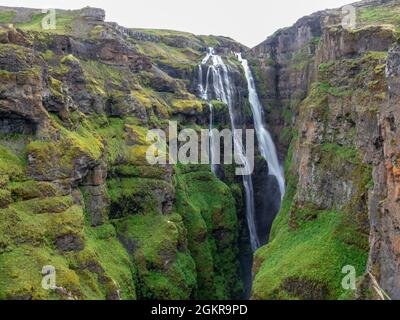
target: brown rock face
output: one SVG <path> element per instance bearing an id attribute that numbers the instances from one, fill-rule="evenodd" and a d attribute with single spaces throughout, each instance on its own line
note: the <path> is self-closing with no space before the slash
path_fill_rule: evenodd
<path id="1" fill-rule="evenodd" d="M 382 288 L 394 299 L 400 299 L 400 204 L 399 200 L 400 182 L 400 178 L 399 161 L 400 151 L 398 142 L 400 138 L 398 129 L 400 122 L 400 113 L 398 109 L 400 101 L 400 90 L 398 85 L 400 82 L 400 49 L 397 44 L 389 52 L 386 73 L 388 79 L 389 101 L 381 111 L 379 121 L 383 143 L 383 155 L 380 163 L 374 168 L 374 178 L 375 186 L 373 192 L 374 197 L 370 204 L 371 235 L 370 240 L 371 249 L 369 263 L 369 270 L 376 278 Z"/>
<path id="2" fill-rule="evenodd" d="M 289 228 L 295 229 L 299 228 L 297 213 L 305 207 L 315 210 L 345 210 L 351 214 L 362 234 L 369 234 L 369 258 L 367 270 L 377 281 L 380 287 L 393 299 L 400 299 L 400 163 L 399 134 L 400 116 L 398 109 L 400 101 L 400 49 L 392 27 L 374 25 L 364 26 L 356 30 L 345 30 L 340 25 L 340 10 L 320 12 L 300 20 L 292 27 L 280 30 L 264 42 L 250 51 L 249 58 L 256 70 L 256 79 L 266 111 L 266 119 L 276 137 L 280 154 L 284 157 L 290 141 L 281 137 L 295 127 L 292 165 L 298 175 L 297 189 L 289 215 Z M 361 157 L 359 162 L 344 160 L 335 164 L 331 145 L 355 150 Z M 307 285 L 295 279 L 287 279 L 284 290 L 298 296 L 307 295 Z M 362 7 L 392 4 L 399 5 L 399 1 L 362 1 L 355 6 Z M 365 282 L 373 298 L 380 298 L 368 275 Z M 371 168 L 372 174 L 370 182 L 362 178 Z M 302 221 L 315 218 L 308 214 Z M 323 297 L 323 289 L 315 288 Z M 260 268 L 258 260 L 256 271 Z"/>
<path id="3" fill-rule="evenodd" d="M 0 67 L 2 70 L 0 77 L 0 131 L 4 133 L 21 133 L 32 134 L 36 132 L 39 126 L 44 127 L 46 126 L 48 115 L 44 107 L 41 94 L 44 88 L 45 70 L 41 69 L 42 62 L 34 54 L 32 50 L 27 48 L 15 47 L 11 44 L 3 44 L 0 54 Z"/>

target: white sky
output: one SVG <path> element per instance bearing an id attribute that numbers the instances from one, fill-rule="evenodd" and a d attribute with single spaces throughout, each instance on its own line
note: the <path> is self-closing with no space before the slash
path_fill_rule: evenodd
<path id="1" fill-rule="evenodd" d="M 200 1 L 190 0 L 39 0 L 0 0 L 0 5 L 9 6 L 18 6 L 38 8 L 53 8 L 74 9 L 81 8 L 88 5 L 102 8 L 106 10 L 106 20 L 116 22 L 126 27 L 168 29 L 192 32 L 190 33 L 207 35 L 211 34 L 228 36 L 250 47 L 255 46 L 278 29 L 292 25 L 295 21 L 303 16 L 319 10 L 338 7 L 356 1 L 354 0 L 227 0 L 204 0 Z"/>

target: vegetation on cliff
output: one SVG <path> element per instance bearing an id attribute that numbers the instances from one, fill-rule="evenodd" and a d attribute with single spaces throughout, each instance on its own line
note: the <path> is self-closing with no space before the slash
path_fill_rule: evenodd
<path id="1" fill-rule="evenodd" d="M 76 11 L 57 11 L 57 29 L 42 30 L 41 21 L 45 15 L 33 10 L 27 13 L 24 21 L 0 27 L 0 74 L 1 90 L 5 94 L 0 103 L 0 270 L 0 299 L 7 299 L 220 299 L 239 298 L 241 294 L 237 246 L 239 225 L 235 198 L 232 189 L 211 174 L 209 165 L 199 168 L 180 165 L 150 166 L 144 157 L 149 144 L 146 140 L 147 130 L 154 128 L 164 128 L 169 118 L 178 121 L 179 127 L 200 128 L 207 123 L 207 108 L 191 91 L 194 69 L 208 46 L 241 46 L 230 39 L 219 37 L 198 37 L 185 33 L 155 30 L 127 30 L 104 22 L 104 11 L 91 8 Z M 47 265 L 55 266 L 57 288 L 49 291 L 42 288 L 42 268 Z M 15 11 L 1 11 L 0 23 L 14 23 Z"/>
<path id="2" fill-rule="evenodd" d="M 286 102 L 291 108 L 291 112 L 296 118 L 286 165 L 286 172 L 288 188 L 280 213 L 274 223 L 269 244 L 256 252 L 254 269 L 255 273 L 252 296 L 256 299 L 353 299 L 357 295 L 355 290 L 349 290 L 341 285 L 346 274 L 342 272 L 342 268 L 348 266 L 354 267 L 359 286 L 366 271 L 369 248 L 368 196 L 373 187 L 372 168 L 375 138 L 373 121 L 386 101 L 385 97 L 387 88 L 384 72 L 387 52 L 368 51 L 360 54 L 355 54 L 353 58 L 344 58 L 316 63 L 317 75 L 310 82 L 307 96 L 299 102 L 294 96 L 293 104 Z M 318 51 L 323 52 L 325 43 L 321 43 Z"/>
<path id="3" fill-rule="evenodd" d="M 208 106 L 195 95 L 197 67 L 208 47 L 213 46 L 223 53 L 241 100 L 238 118 L 250 119 L 251 111 L 240 86 L 244 83 L 242 71 L 232 52 L 245 51 L 244 47 L 229 38 L 213 36 L 196 36 L 188 33 L 166 30 L 128 29 L 104 21 L 104 10 L 86 8 L 73 11 L 57 10 L 56 29 L 42 30 L 42 19 L 47 15 L 34 9 L 1 9 L 0 17 L 0 299 L 220 299 L 241 298 L 243 290 L 238 259 L 240 237 L 244 237 L 243 192 L 231 166 L 221 166 L 221 180 L 212 174 L 209 166 L 177 165 L 150 166 L 144 158 L 150 142 L 145 141 L 149 129 L 167 128 L 169 120 L 178 121 L 178 128 L 208 128 Z M 338 12 L 324 11 L 299 20 L 293 27 L 281 30 L 247 53 L 265 110 L 265 117 L 275 139 L 281 159 L 286 158 L 287 191 L 279 214 L 274 223 L 268 244 L 257 251 L 254 258 L 252 299 L 347 299 L 372 297 L 365 271 L 371 272 L 381 283 L 393 269 L 393 262 L 384 265 L 386 254 L 396 255 L 396 240 L 392 234 L 382 235 L 382 227 L 399 229 L 390 219 L 398 211 L 399 185 L 399 155 L 396 137 L 396 110 L 390 107 L 395 95 L 387 80 L 399 69 L 394 58 L 389 62 L 388 50 L 399 38 L 399 4 L 358 5 L 357 28 L 347 31 L 338 22 L 341 17 Z M 228 107 L 223 103 L 213 100 L 215 126 L 222 128 L 229 125 Z M 352 266 L 356 271 L 358 291 L 342 288 L 344 266 Z M 51 265 L 56 269 L 56 289 L 42 289 L 43 267 Z M 384 259 L 375 251 L 385 248 Z M 382 282 L 395 293 L 399 289 Z M 391 183 L 385 186 L 382 175 Z M 376 243 L 368 243 L 370 234 Z"/>

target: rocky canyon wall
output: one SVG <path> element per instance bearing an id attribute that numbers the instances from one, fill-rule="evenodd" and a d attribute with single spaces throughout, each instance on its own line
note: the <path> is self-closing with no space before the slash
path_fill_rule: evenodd
<path id="1" fill-rule="evenodd" d="M 254 267 L 253 299 L 276 298 L 329 299 L 358 297 L 362 299 L 381 298 L 384 291 L 393 299 L 399 299 L 398 282 L 400 278 L 397 241 L 398 235 L 397 167 L 398 139 L 396 135 L 398 100 L 398 46 L 398 26 L 395 13 L 399 10 L 399 1 L 363 1 L 356 4 L 357 24 L 355 29 L 345 29 L 341 23 L 343 15 L 341 10 L 328 10 L 300 19 L 294 26 L 279 31 L 249 52 L 257 76 L 259 92 L 263 93 L 267 121 L 279 142 L 282 158 L 287 154 L 286 169 L 288 180 L 288 193 L 275 223 L 269 245 L 257 251 Z M 358 277 L 358 292 L 346 290 L 342 287 L 342 267 L 354 267 Z"/>
<path id="2" fill-rule="evenodd" d="M 179 128 L 208 129 L 209 110 L 206 103 L 195 96 L 194 87 L 195 71 L 208 47 L 212 46 L 228 56 L 227 64 L 238 88 L 245 80 L 231 51 L 243 51 L 244 47 L 230 39 L 222 37 L 199 37 L 189 34 L 171 31 L 126 29 L 114 23 L 104 22 L 104 10 L 88 8 L 75 11 L 57 11 L 59 22 L 55 30 L 41 31 L 42 11 L 1 7 L 0 47 L 0 299 L 218 299 L 241 298 L 243 287 L 240 277 L 238 236 L 245 230 L 241 187 L 231 167 L 225 168 L 223 182 L 214 176 L 207 165 L 150 165 L 145 158 L 150 142 L 145 139 L 149 129 L 168 129 L 169 120 L 177 121 Z M 41 286 L 42 268 L 47 265 L 55 267 L 57 281 L 55 290 L 46 290 Z M 221 103 L 218 109 L 218 122 L 222 127 L 230 122 L 227 107 Z M 238 100 L 245 94 L 239 90 L 236 95 Z"/>

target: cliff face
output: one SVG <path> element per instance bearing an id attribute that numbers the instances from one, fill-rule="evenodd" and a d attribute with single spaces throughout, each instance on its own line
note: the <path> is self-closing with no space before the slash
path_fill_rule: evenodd
<path id="1" fill-rule="evenodd" d="M 335 299 L 353 297 L 355 292 L 343 289 L 341 283 L 344 276 L 342 268 L 349 265 L 355 268 L 358 279 L 358 298 L 381 298 L 383 290 L 393 299 L 399 299 L 398 282 L 399 277 L 398 216 L 398 190 L 397 157 L 398 138 L 396 134 L 398 95 L 398 23 L 396 15 L 400 8 L 399 1 L 368 1 L 357 3 L 357 27 L 349 31 L 341 26 L 341 10 L 324 11 L 299 20 L 293 27 L 281 30 L 249 52 L 266 109 L 266 118 L 279 143 L 283 158 L 288 150 L 286 166 L 288 189 L 282 208 L 274 224 L 270 243 L 255 253 L 253 299 L 278 298 Z M 373 286 L 375 280 L 379 285 Z"/>
<path id="2" fill-rule="evenodd" d="M 0 298 L 5 299 L 216 299 L 239 298 L 242 290 L 238 259 L 238 235 L 243 228 L 241 189 L 233 174 L 233 169 L 225 168 L 224 183 L 215 177 L 208 166 L 172 165 L 150 166 L 144 157 L 149 144 L 146 140 L 147 130 L 154 128 L 168 129 L 168 120 L 177 120 L 179 128 L 191 127 L 197 130 L 208 127 L 208 106 L 193 94 L 195 71 L 209 45 L 222 52 L 240 51 L 242 46 L 229 39 L 221 37 L 196 37 L 190 34 L 168 31 L 126 29 L 113 23 L 104 22 L 104 10 L 89 8 L 76 11 L 57 11 L 57 29 L 41 31 L 42 12 L 30 9 L 1 8 L 0 44 Z M 57 290 L 43 290 L 41 269 L 47 265 L 55 266 Z M 237 64 L 227 62 L 229 69 L 239 82 L 245 83 Z M 230 117 L 222 105 L 219 112 L 222 126 Z M 244 100 L 242 92 L 237 92 L 238 98 Z"/>

